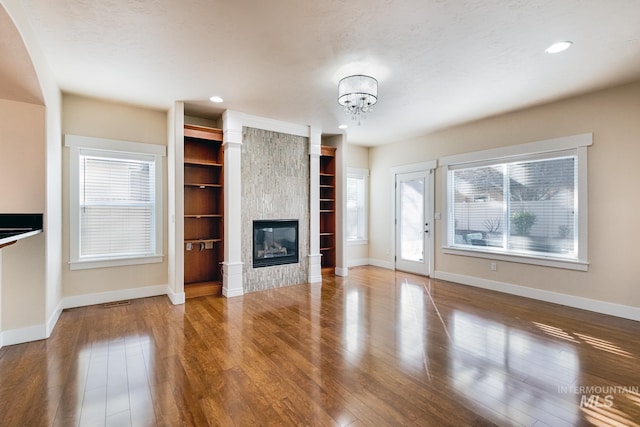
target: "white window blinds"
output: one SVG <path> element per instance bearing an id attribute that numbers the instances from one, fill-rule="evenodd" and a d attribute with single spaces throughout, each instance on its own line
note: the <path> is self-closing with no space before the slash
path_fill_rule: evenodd
<path id="1" fill-rule="evenodd" d="M 449 168 L 449 246 L 465 247 L 476 249 L 486 248 L 514 254 L 548 256 L 569 259 L 577 259 L 578 243 L 577 226 L 578 222 L 577 199 L 577 155 L 549 154 L 542 156 L 517 159 L 507 162 L 483 162 L 479 164 L 459 165 Z"/>
<path id="2" fill-rule="evenodd" d="M 149 256 L 155 254 L 155 168 L 153 156 L 145 156 L 106 154 L 102 155 L 91 152 L 80 151 L 79 160 L 79 258 L 118 258 L 142 256 Z"/>
<path id="3" fill-rule="evenodd" d="M 66 134 L 65 145 L 69 151 L 69 264 L 71 270 L 158 263 L 163 261 L 163 158 L 166 154 L 166 145 L 134 142 Z"/>

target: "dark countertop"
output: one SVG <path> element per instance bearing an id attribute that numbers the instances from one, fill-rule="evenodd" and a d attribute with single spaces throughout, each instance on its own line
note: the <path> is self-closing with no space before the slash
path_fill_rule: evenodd
<path id="1" fill-rule="evenodd" d="M 0 214 L 0 247 L 6 246 L 10 244 L 14 243 L 18 240 L 33 236 L 42 232 L 43 222 L 43 214 Z"/>

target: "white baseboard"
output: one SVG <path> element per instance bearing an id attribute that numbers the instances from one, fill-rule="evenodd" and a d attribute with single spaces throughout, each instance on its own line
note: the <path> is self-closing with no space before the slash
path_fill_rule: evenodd
<path id="1" fill-rule="evenodd" d="M 395 266 L 393 262 L 382 260 L 374 259 L 370 259 L 368 260 L 368 264 L 374 266 L 383 268 L 391 270 L 395 270 Z"/>
<path id="2" fill-rule="evenodd" d="M 440 271 L 435 271 L 434 278 L 490 290 L 501 292 L 533 299 L 557 304 L 622 318 L 638 321 L 640 321 L 640 308 L 575 296 L 518 285 L 495 281 L 452 273 Z"/>
<path id="3" fill-rule="evenodd" d="M 169 287 L 171 286 L 167 286 L 166 289 L 166 294 L 171 301 L 173 305 L 178 305 L 183 304 L 185 303 L 185 299 L 186 297 L 184 292 L 176 293 Z"/>
<path id="4" fill-rule="evenodd" d="M 322 283 L 321 262 L 322 254 L 316 254 L 314 255 L 309 255 L 308 282 L 312 284 L 315 283 Z"/>
<path id="5" fill-rule="evenodd" d="M 334 272 L 336 276 L 345 277 L 349 276 L 348 275 L 348 268 L 344 268 L 336 267 Z"/>
<path id="6" fill-rule="evenodd" d="M 2 341 L 3 345 L 11 345 L 46 339 L 46 328 L 44 324 L 43 324 L 3 331 L 2 334 Z"/>
<path id="7" fill-rule="evenodd" d="M 245 295 L 244 294 L 244 290 L 242 289 L 225 289 L 223 286 L 222 293 L 224 297 L 231 298 L 236 297 Z"/>
<path id="8" fill-rule="evenodd" d="M 228 298 L 236 297 L 244 295 L 243 280 L 243 262 L 225 262 L 223 265 L 223 280 L 222 295 Z"/>
<path id="9" fill-rule="evenodd" d="M 53 331 L 62 312 L 62 302 L 61 300 L 47 322 L 46 327 L 46 338 L 50 337 L 50 336 Z"/>
<path id="10" fill-rule="evenodd" d="M 50 336 L 62 312 L 61 304 L 58 305 L 48 320 L 45 324 L 36 325 L 20 328 L 0 332 L 0 349 L 5 345 L 12 345 L 45 339 Z"/>
<path id="11" fill-rule="evenodd" d="M 309 276 L 309 278 L 308 279 L 310 284 L 321 283 L 322 283 L 322 275 L 318 275 L 314 276 Z"/>
<path id="12" fill-rule="evenodd" d="M 365 266 L 370 264 L 370 260 L 368 259 L 357 259 L 353 260 L 349 260 L 348 262 L 348 266 L 349 268 L 354 267 Z"/>
<path id="13" fill-rule="evenodd" d="M 68 308 L 72 308 L 132 299 L 163 295 L 167 295 L 173 304 L 180 304 L 184 303 L 184 293 L 173 293 L 168 285 L 158 285 L 152 286 L 91 294 L 80 295 L 63 298 L 45 324 L 36 325 L 4 331 L 0 332 L 0 346 L 19 344 L 49 338 L 58 321 L 63 309 Z"/>
<path id="14" fill-rule="evenodd" d="M 146 287 L 134 288 L 112 291 L 90 294 L 77 295 L 63 298 L 61 305 L 65 309 L 112 302 L 163 295 L 168 295 L 168 285 L 157 285 Z"/>

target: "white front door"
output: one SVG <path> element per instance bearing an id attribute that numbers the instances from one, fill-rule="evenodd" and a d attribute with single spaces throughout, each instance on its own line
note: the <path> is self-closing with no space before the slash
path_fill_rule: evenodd
<path id="1" fill-rule="evenodd" d="M 428 201 L 429 171 L 402 173 L 396 174 L 395 195 L 395 269 L 422 275 L 429 275 L 429 264 L 430 232 L 431 226 L 427 209 Z"/>

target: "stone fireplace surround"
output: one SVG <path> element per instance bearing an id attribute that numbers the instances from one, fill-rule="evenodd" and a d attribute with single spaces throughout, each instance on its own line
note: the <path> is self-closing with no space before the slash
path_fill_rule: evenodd
<path id="1" fill-rule="evenodd" d="M 310 221 L 309 210 L 309 138 L 253 128 L 243 127 L 242 160 L 241 171 L 242 185 L 242 209 L 241 216 L 243 268 L 243 292 L 251 292 L 306 282 L 308 276 L 309 234 Z M 253 268 L 253 220 L 276 220 L 285 218 L 299 220 L 299 240 L 299 263 L 258 268 Z"/>
<path id="2" fill-rule="evenodd" d="M 303 283 L 321 283 L 319 240 L 319 177 L 320 133 L 311 127 L 285 123 L 227 110 L 223 114 L 223 121 L 225 160 L 225 253 L 223 267 L 223 295 L 231 297 L 250 292 Z M 294 219 L 299 220 L 299 263 L 293 264 L 256 268 L 252 264 L 253 248 L 252 244 L 253 220 Z"/>

